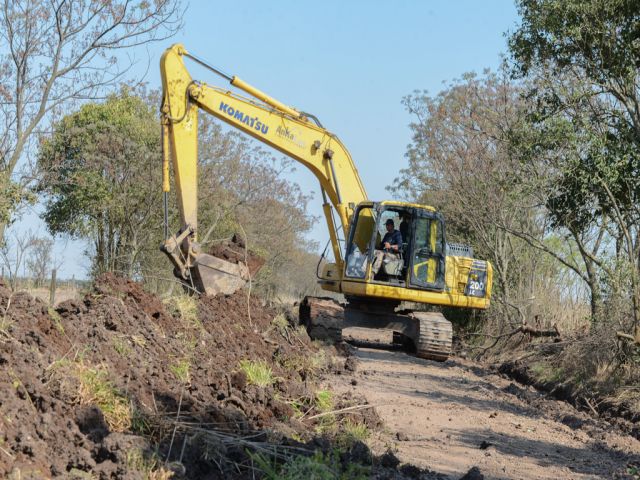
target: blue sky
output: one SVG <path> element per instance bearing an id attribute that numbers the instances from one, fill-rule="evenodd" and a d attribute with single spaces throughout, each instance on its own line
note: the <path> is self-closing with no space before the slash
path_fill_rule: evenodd
<path id="1" fill-rule="evenodd" d="M 269 1 L 239 0 L 235 2 L 194 0 L 187 7 L 182 31 L 172 39 L 139 50 L 134 54 L 141 60 L 131 75 L 146 80 L 153 89 L 160 85 L 158 63 L 162 51 L 172 43 L 181 42 L 191 52 L 226 72 L 236 75 L 285 103 L 316 115 L 327 129 L 338 135 L 351 153 L 371 200 L 384 200 L 391 195 L 384 189 L 406 164 L 405 152 L 411 136 L 408 126 L 412 119 L 401 104 L 402 97 L 417 89 L 436 94 L 449 81 L 469 71 L 481 72 L 485 68 L 497 68 L 506 49 L 505 31 L 515 29 L 518 19 L 514 3 L 508 0 L 460 1 L 405 1 L 353 0 L 313 2 L 275 0 Z M 63 261 L 59 277 L 85 277 L 88 263 L 81 255 L 82 246 L 59 239 L 56 246 L 56 256 Z M 322 214 L 316 179 L 301 167 L 291 177 L 306 191 L 317 192 L 311 210 L 316 215 Z M 225 81 L 193 65 L 190 67 L 193 77 L 215 85 Z M 310 236 L 324 245 L 329 236 L 321 218 Z M 22 224 L 38 229 L 33 213 Z"/>

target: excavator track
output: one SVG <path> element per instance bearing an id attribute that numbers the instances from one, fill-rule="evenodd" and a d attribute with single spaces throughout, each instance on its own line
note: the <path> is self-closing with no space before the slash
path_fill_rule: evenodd
<path id="1" fill-rule="evenodd" d="M 418 357 L 442 362 L 446 360 L 451 353 L 453 332 L 452 331 L 452 325 L 441 313 L 431 312 L 414 312 L 410 315 L 419 322 L 419 326 L 417 338 L 415 339 L 416 353 Z"/>
<path id="2" fill-rule="evenodd" d="M 380 328 L 394 331 L 393 337 L 395 344 L 410 348 L 410 343 L 414 344 L 417 357 L 443 362 L 450 356 L 452 344 L 452 325 L 441 313 L 431 312 L 404 312 L 400 313 L 371 302 L 353 303 L 346 310 L 344 305 L 331 298 L 305 297 L 300 306 L 300 323 L 304 325 L 311 339 L 338 342 L 342 340 L 342 329 L 351 327 Z"/>
<path id="3" fill-rule="evenodd" d="M 342 326 L 344 319 L 344 307 L 337 301 L 333 299 L 325 297 L 320 298 L 316 297 L 305 297 L 300 305 L 299 314 L 300 323 L 305 326 L 309 337 L 314 340 L 322 340 L 336 342 L 342 341 Z"/>

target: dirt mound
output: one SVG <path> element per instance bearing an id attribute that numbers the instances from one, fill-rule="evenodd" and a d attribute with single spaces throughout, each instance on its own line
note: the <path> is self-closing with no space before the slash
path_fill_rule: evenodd
<path id="1" fill-rule="evenodd" d="M 88 472 L 99 478 L 141 478 L 151 470 L 166 471 L 165 460 L 179 461 L 175 478 L 231 478 L 246 475 L 235 466 L 247 460 L 245 436 L 267 430 L 283 432 L 268 440 L 287 448 L 289 437 L 304 439 L 317 422 L 299 418 L 317 413 L 316 388 L 310 379 L 323 371 L 344 369 L 344 359 L 334 365 L 331 353 L 312 344 L 303 332 L 287 322 L 285 316 L 242 291 L 229 296 L 195 298 L 179 297 L 167 304 L 143 290 L 140 284 L 111 275 L 104 275 L 82 301 L 66 301 L 54 309 L 27 294 L 13 294 L 0 284 L 0 419 L 0 478 L 12 474 L 27 478 L 53 477 Z M 378 418 L 353 411 L 353 420 L 374 426 Z M 347 408 L 360 400 L 336 399 L 334 408 Z"/>

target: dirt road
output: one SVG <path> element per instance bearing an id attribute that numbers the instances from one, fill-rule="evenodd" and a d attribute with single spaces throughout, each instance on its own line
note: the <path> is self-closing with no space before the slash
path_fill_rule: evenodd
<path id="1" fill-rule="evenodd" d="M 441 473 L 443 478 L 459 479 L 475 465 L 487 479 L 587 479 L 638 478 L 634 473 L 640 464 L 640 442 L 601 420 L 595 420 L 565 403 L 547 398 L 532 389 L 519 385 L 464 360 L 452 359 L 442 364 L 413 357 L 403 352 L 364 348 L 357 348 L 358 365 L 353 377 L 344 377 L 339 383 L 339 390 L 361 394 L 375 405 L 387 428 L 370 441 L 373 450 L 378 454 L 390 447 L 400 460 Z"/>

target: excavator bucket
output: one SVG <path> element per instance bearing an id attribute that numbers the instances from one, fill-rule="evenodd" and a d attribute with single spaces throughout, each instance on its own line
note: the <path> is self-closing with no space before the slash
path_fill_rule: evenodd
<path id="1" fill-rule="evenodd" d="M 195 264 L 191 269 L 191 274 L 195 288 L 199 291 L 208 295 L 226 294 L 227 295 L 232 294 L 245 285 L 249 279 L 249 269 L 242 263 L 235 264 L 216 257 L 212 255 L 201 253 L 196 256 Z"/>

